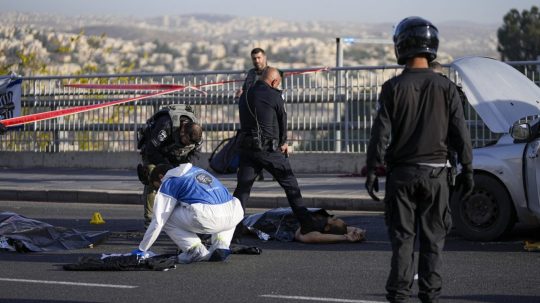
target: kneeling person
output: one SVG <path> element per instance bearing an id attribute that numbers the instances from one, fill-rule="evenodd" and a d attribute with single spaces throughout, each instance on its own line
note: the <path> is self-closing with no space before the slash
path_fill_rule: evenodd
<path id="1" fill-rule="evenodd" d="M 217 179 L 208 172 L 189 163 L 184 163 L 175 168 L 166 164 L 158 165 L 152 173 L 150 179 L 159 190 L 155 198 L 152 220 L 139 246 L 140 253 L 147 252 L 163 230 L 179 248 L 183 252 L 178 255 L 178 263 L 188 263 L 200 261 L 223 261 L 230 253 L 229 247 L 237 224 L 243 219 L 244 212 L 240 201 L 231 195 L 225 186 Z M 211 234 L 211 245 L 208 250 L 201 241 L 197 234 Z"/>

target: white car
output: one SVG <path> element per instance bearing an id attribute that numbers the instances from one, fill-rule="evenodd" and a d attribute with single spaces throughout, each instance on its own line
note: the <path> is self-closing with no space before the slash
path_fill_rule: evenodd
<path id="1" fill-rule="evenodd" d="M 464 92 L 469 102 L 489 129 L 494 133 L 502 134 L 495 144 L 473 149 L 473 162 L 475 186 L 473 193 L 466 201 L 457 194 L 452 194 L 451 207 L 454 224 L 459 234 L 470 240 L 490 241 L 496 239 L 507 231 L 511 230 L 516 222 L 534 226 L 540 226 L 540 161 L 539 154 L 540 144 L 539 119 L 533 120 L 529 123 L 519 124 L 525 118 L 534 119 L 540 115 L 540 88 L 516 69 L 502 62 L 487 58 L 472 57 L 459 59 L 453 62 L 451 67 L 458 72 Z"/>

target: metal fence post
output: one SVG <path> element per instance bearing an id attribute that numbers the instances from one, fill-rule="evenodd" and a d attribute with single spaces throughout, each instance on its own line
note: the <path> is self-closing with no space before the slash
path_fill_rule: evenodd
<path id="1" fill-rule="evenodd" d="M 343 94 L 340 95 L 340 103 L 344 105 L 343 124 L 342 122 L 344 133 L 344 146 L 346 152 L 350 152 L 350 115 L 351 111 L 350 110 L 351 102 L 349 102 L 349 83 L 348 78 L 349 74 L 346 71 L 344 79 L 345 83 L 345 88 Z"/>
<path id="2" fill-rule="evenodd" d="M 341 122 L 340 124 L 341 116 L 340 118 L 341 110 L 340 111 L 341 103 L 341 87 L 342 83 L 341 74 L 342 72 L 338 69 L 336 69 L 335 87 L 334 106 L 334 113 L 335 145 L 335 152 L 341 152 Z M 336 67 L 343 67 L 343 51 L 341 42 L 341 38 L 337 37 L 336 40 Z"/>

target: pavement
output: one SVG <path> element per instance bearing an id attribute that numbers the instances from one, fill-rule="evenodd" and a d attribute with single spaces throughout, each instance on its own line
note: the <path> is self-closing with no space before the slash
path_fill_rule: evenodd
<path id="1" fill-rule="evenodd" d="M 0 168 L 0 201 L 30 201 L 86 203 L 125 204 L 142 204 L 142 196 L 143 186 L 139 181 L 135 170 L 75 168 L 25 168 L 21 169 L 5 168 Z M 304 198 L 304 202 L 307 207 L 317 207 L 334 210 L 383 211 L 383 203 L 373 201 L 369 196 L 364 188 L 365 178 L 360 176 L 348 174 L 296 174 L 297 179 Z M 255 181 L 247 207 L 254 208 L 272 208 L 289 206 L 284 192 L 280 185 L 266 172 L 264 181 Z M 216 175 L 232 193 L 236 185 L 236 174 Z M 378 193 L 379 197 L 384 197 L 384 178 L 381 178 L 381 192 Z"/>

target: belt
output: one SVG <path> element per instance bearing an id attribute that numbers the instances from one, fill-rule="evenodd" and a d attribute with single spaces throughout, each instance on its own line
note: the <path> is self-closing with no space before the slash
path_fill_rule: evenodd
<path id="1" fill-rule="evenodd" d="M 390 171 L 398 169 L 414 169 L 422 172 L 429 173 L 433 177 L 437 177 L 441 175 L 447 168 L 446 166 L 442 166 L 438 167 L 430 166 L 423 164 L 414 164 L 402 163 L 404 164 L 395 165 L 390 168 Z"/>

